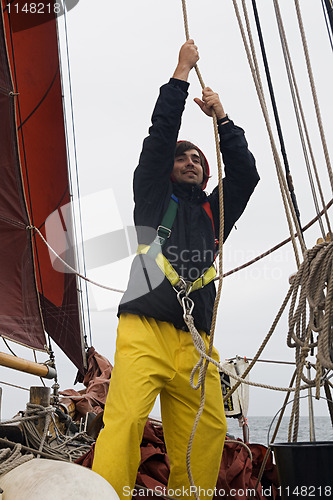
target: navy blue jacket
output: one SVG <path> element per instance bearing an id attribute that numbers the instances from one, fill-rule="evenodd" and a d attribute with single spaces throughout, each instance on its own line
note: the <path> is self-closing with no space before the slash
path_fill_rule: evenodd
<path id="1" fill-rule="evenodd" d="M 171 194 L 175 194 L 179 201 L 178 209 L 170 237 L 163 248 L 163 253 L 182 277 L 194 282 L 214 262 L 215 240 L 219 234 L 219 202 L 218 187 L 208 196 L 199 186 L 173 183 L 170 179 L 173 168 L 176 144 L 189 83 L 171 78 L 169 82 L 162 87 L 152 116 L 152 125 L 149 130 L 149 135 L 144 141 L 139 163 L 134 174 L 134 218 L 139 244 L 150 244 L 156 235 L 156 231 L 168 206 Z M 150 256 L 135 256 L 132 266 L 127 290 L 121 300 L 118 313 L 127 312 L 173 323 L 176 327 L 186 329 L 183 318 L 183 312 L 173 288 Z M 220 145 L 225 167 L 225 176 L 223 180 L 224 212 L 224 241 L 242 213 L 259 179 L 253 155 L 249 152 L 243 130 L 230 122 L 219 126 Z M 215 296 L 215 284 L 212 282 L 203 288 L 190 294 L 195 304 L 193 312 L 196 327 L 209 333 Z M 213 214 L 215 230 L 214 234 L 212 222 L 201 204 L 208 200 Z"/>

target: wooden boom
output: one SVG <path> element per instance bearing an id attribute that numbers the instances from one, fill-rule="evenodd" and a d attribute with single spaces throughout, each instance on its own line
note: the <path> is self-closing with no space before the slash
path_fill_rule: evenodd
<path id="1" fill-rule="evenodd" d="M 0 351 L 0 365 L 20 371 L 28 373 L 49 379 L 55 378 L 56 374 L 56 370 L 52 367 L 42 364 L 36 363 L 32 361 L 25 360 L 25 359 L 4 353 Z"/>

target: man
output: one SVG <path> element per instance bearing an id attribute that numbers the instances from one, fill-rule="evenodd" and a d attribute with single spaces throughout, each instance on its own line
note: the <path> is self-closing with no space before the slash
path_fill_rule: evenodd
<path id="1" fill-rule="evenodd" d="M 189 386 L 189 376 L 199 357 L 183 319 L 183 310 L 177 298 L 177 287 L 173 286 L 157 264 L 156 254 L 162 252 L 183 283 L 194 282 L 213 265 L 219 231 L 219 200 L 217 187 L 208 197 L 203 190 L 209 178 L 209 165 L 201 150 L 193 144 L 185 141 L 176 142 L 187 95 L 189 73 L 199 59 L 198 51 L 193 41 L 189 39 L 180 49 L 178 65 L 168 84 L 162 86 L 153 114 L 149 135 L 144 141 L 139 163 L 134 175 L 134 218 L 138 236 L 139 248 L 143 249 L 133 262 L 128 287 L 120 304 L 115 363 L 104 413 L 104 428 L 97 439 L 93 468 L 111 483 L 121 498 L 127 496 L 134 486 L 140 459 L 140 446 L 144 425 L 159 393 L 166 446 L 170 462 L 169 493 L 175 496 L 188 497 L 190 490 L 186 469 L 186 451 L 193 424 L 200 402 L 200 393 Z M 194 99 L 202 111 L 211 117 L 213 109 L 218 119 L 221 146 L 226 172 L 223 184 L 224 194 L 224 240 L 243 211 L 259 179 L 253 156 L 248 150 L 243 130 L 235 126 L 225 113 L 218 95 L 209 88 L 204 88 L 202 100 Z M 207 498 L 216 485 L 226 430 L 220 382 L 217 368 L 210 363 L 206 377 L 206 404 L 195 435 L 192 449 L 191 464 L 194 481 Z M 189 294 L 194 303 L 193 317 L 207 350 L 216 286 L 211 282 Z M 153 242 L 157 230 L 169 209 L 171 196 L 177 204 L 167 238 Z M 214 348 L 212 357 L 218 361 L 218 353 Z"/>

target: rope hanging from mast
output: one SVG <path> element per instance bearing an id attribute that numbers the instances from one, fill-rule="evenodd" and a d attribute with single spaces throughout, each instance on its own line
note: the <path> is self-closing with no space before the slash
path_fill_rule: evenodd
<path id="1" fill-rule="evenodd" d="M 218 266 L 220 278 L 218 283 L 218 287 L 214 304 L 210 335 L 208 354 L 210 359 L 212 353 L 217 316 L 217 312 L 222 290 L 223 260 L 224 217 L 223 192 L 222 164 L 219 141 L 217 118 L 214 109 L 212 110 L 215 143 L 218 171 L 219 214 L 220 221 L 219 234 L 219 241 Z M 188 445 L 186 462 L 188 475 L 191 485 L 195 486 L 191 470 L 190 458 L 193 440 L 201 416 L 204 408 L 205 400 L 205 378 L 209 362 L 207 358 L 204 367 L 203 364 L 204 359 L 201 355 L 199 363 L 201 365 L 199 375 L 199 381 L 196 389 L 201 386 L 201 396 L 200 405 L 193 426 Z M 186 40 L 190 38 L 189 32 L 187 11 L 186 6 L 186 0 L 182 0 L 182 9 Z M 206 88 L 204 82 L 197 64 L 196 63 L 195 68 L 202 89 Z M 193 335 L 188 321 L 192 318 L 191 314 L 187 315 L 184 309 L 184 319 L 191 333 L 193 339 Z M 196 366 L 192 373 L 191 377 L 195 375 Z M 195 491 L 195 497 L 199 499 L 196 489 Z"/>

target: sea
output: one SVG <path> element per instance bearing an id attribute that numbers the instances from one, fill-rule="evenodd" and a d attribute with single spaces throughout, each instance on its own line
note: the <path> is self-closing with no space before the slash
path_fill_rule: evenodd
<path id="1" fill-rule="evenodd" d="M 270 441 L 275 429 L 277 422 L 277 418 L 266 416 L 248 416 L 247 421 L 249 429 L 249 442 L 262 444 L 267 446 Z M 333 428 L 331 420 L 329 416 L 315 416 L 315 441 L 333 441 Z M 301 415 L 299 425 L 298 437 L 297 441 L 310 441 L 309 418 Z M 243 429 L 239 427 L 238 420 L 233 418 L 227 418 L 227 423 L 228 427 L 227 432 L 230 437 L 243 439 Z M 280 425 L 278 433 L 275 439 L 275 443 L 282 442 L 288 442 L 288 433 L 290 417 L 284 416 Z"/>

